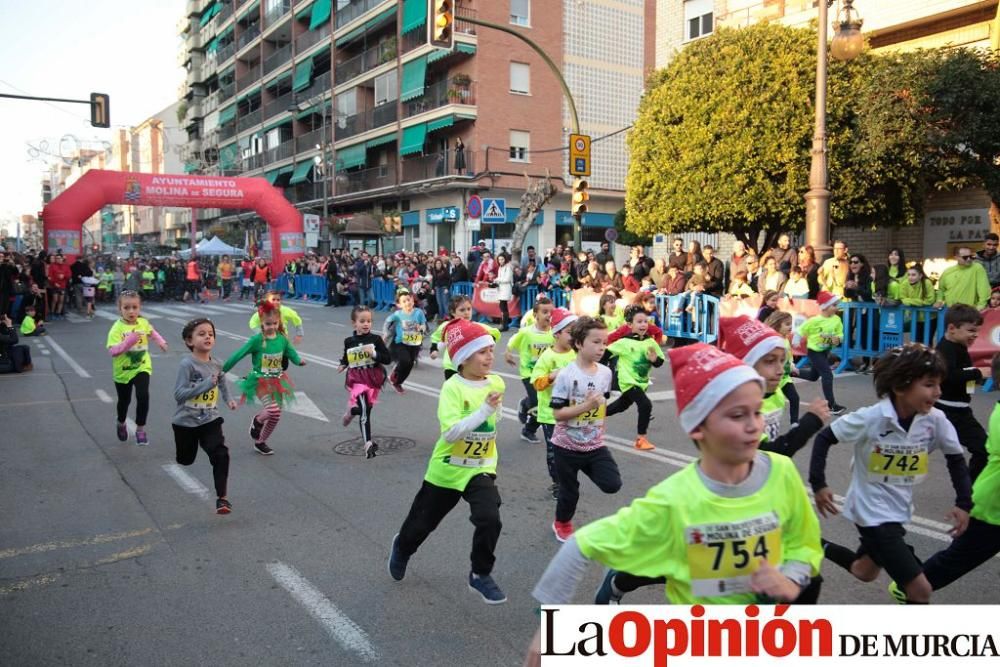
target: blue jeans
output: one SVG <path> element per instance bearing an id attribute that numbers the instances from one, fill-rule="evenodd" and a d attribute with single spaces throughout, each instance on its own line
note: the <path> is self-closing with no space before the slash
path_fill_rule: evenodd
<path id="1" fill-rule="evenodd" d="M 434 292 L 438 307 L 438 314 L 441 319 L 448 317 L 448 311 L 449 293 L 447 288 L 443 287 L 435 287 Z"/>
<path id="2" fill-rule="evenodd" d="M 359 303 L 362 304 L 369 305 L 374 304 L 375 300 L 373 288 L 372 287 L 364 288 L 358 287 L 358 295 Z"/>
<path id="3" fill-rule="evenodd" d="M 808 350 L 808 356 L 810 363 L 810 367 L 807 373 L 803 374 L 800 370 L 800 377 L 809 381 L 821 380 L 823 394 L 827 401 L 830 408 L 833 409 L 836 404 L 833 392 L 833 374 L 829 362 L 829 352 L 823 351 Z"/>

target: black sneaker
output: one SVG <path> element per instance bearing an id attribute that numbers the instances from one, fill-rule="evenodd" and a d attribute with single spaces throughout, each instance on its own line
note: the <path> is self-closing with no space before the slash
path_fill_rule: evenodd
<path id="1" fill-rule="evenodd" d="M 232 510 L 232 505 L 227 499 L 223 498 L 218 498 L 216 502 L 216 513 L 222 515 L 229 514 Z"/>
<path id="2" fill-rule="evenodd" d="M 394 580 L 400 581 L 404 578 L 408 561 L 408 557 L 402 555 L 398 549 L 398 544 L 399 534 L 396 534 L 392 540 L 388 563 L 388 571 Z"/>
<path id="3" fill-rule="evenodd" d="M 847 412 L 847 408 L 841 405 L 836 404 L 830 407 L 830 411 L 831 415 L 836 416 L 842 415 Z"/>
<path id="4" fill-rule="evenodd" d="M 369 442 L 365 444 L 364 450 L 366 459 L 370 459 L 375 457 L 378 450 L 378 445 L 374 442 Z"/>
<path id="5" fill-rule="evenodd" d="M 252 421 L 249 430 L 249 435 L 251 439 L 255 442 L 259 439 L 261 432 L 263 428 L 263 424 L 258 421 L 256 417 L 252 417 Z"/>
<path id="6" fill-rule="evenodd" d="M 527 423 L 528 417 L 528 413 L 527 402 L 526 398 L 522 398 L 519 402 L 518 407 L 518 418 L 519 422 L 523 425 Z"/>
<path id="7" fill-rule="evenodd" d="M 470 571 L 468 586 L 473 592 L 478 593 L 486 604 L 494 605 L 506 602 L 507 598 L 495 581 L 490 575 L 476 575 Z"/>
<path id="8" fill-rule="evenodd" d="M 268 446 L 266 442 L 255 442 L 253 446 L 256 452 L 262 455 L 268 456 L 273 455 L 274 452 L 273 449 Z"/>

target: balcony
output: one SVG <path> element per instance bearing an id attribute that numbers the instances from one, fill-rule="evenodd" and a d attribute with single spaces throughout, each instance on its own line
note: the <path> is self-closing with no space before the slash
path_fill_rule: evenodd
<path id="1" fill-rule="evenodd" d="M 423 96 L 403 103 L 403 117 L 406 118 L 451 104 L 476 105 L 476 84 L 462 79 L 452 79 L 437 82 L 426 87 Z"/>
<path id="2" fill-rule="evenodd" d="M 240 50 L 249 44 L 260 35 L 260 28 L 258 24 L 253 24 L 238 37 L 237 44 L 237 49 Z"/>
<path id="3" fill-rule="evenodd" d="M 399 52 L 401 55 L 409 52 L 427 44 L 427 29 L 415 29 L 402 35 L 400 39 L 400 47 Z"/>
<path id="4" fill-rule="evenodd" d="M 476 25 L 463 20 L 463 17 L 477 18 L 477 10 L 473 8 L 463 5 L 458 5 L 455 9 L 455 32 L 473 35 L 476 35 Z"/>
<path id="5" fill-rule="evenodd" d="M 236 80 L 237 88 L 241 91 L 247 88 L 261 78 L 261 65 L 258 63 L 248 68 L 250 69 Z"/>
<path id="6" fill-rule="evenodd" d="M 265 58 L 263 62 L 263 74 L 266 75 L 290 61 L 292 54 L 292 45 L 289 43 L 279 48 L 270 55 Z"/>
<path id="7" fill-rule="evenodd" d="M 318 201 L 323 199 L 323 189 L 322 182 L 318 183 L 302 183 L 286 189 L 285 194 L 288 199 L 294 203 L 301 203 L 311 201 Z M 328 195 L 332 195 L 332 188 L 328 190 Z"/>
<path id="8" fill-rule="evenodd" d="M 227 84 L 221 84 L 218 91 L 219 95 L 219 101 L 220 103 L 225 101 L 232 97 L 235 93 L 235 83 L 229 83 Z"/>
<path id="9" fill-rule="evenodd" d="M 242 116 L 238 120 L 237 125 L 239 132 L 260 124 L 262 120 L 261 108 Z"/>
<path id="10" fill-rule="evenodd" d="M 237 131 L 236 123 L 230 123 L 220 127 L 219 132 L 219 140 L 222 141 L 231 138 L 236 135 Z"/>
<path id="11" fill-rule="evenodd" d="M 395 49 L 390 50 L 375 46 L 335 66 L 335 83 L 340 85 L 378 66 L 391 61 L 395 59 Z"/>
<path id="12" fill-rule="evenodd" d="M 355 0 L 345 6 L 340 8 L 336 12 L 336 29 L 340 28 L 366 12 L 381 4 L 385 0 Z"/>
<path id="13" fill-rule="evenodd" d="M 295 152 L 295 141 L 290 139 L 276 147 L 266 150 L 263 154 L 263 165 L 265 166 L 292 157 Z"/>
<path id="14" fill-rule="evenodd" d="M 302 100 L 311 98 L 323 92 L 329 92 L 331 79 L 330 72 L 328 71 L 315 77 L 312 84 L 304 90 L 298 92 L 298 99 Z"/>
<path id="15" fill-rule="evenodd" d="M 220 25 L 226 21 L 233 14 L 234 10 L 232 4 L 228 2 L 223 2 L 221 11 L 219 11 L 214 20 L 216 21 L 217 25 Z"/>
<path id="16" fill-rule="evenodd" d="M 296 53 L 300 54 L 309 48 L 322 41 L 329 40 L 330 32 L 329 25 L 324 23 L 324 26 L 318 29 L 308 31 L 296 38 L 295 43 Z"/>
<path id="17" fill-rule="evenodd" d="M 423 156 L 402 159 L 402 182 L 407 183 L 445 177 L 470 177 L 475 174 L 474 153 L 470 151 L 465 151 L 465 170 L 459 170 L 455 168 L 453 151 L 444 151 Z"/>
<path id="18" fill-rule="evenodd" d="M 263 153 L 259 153 L 255 155 L 252 155 L 242 158 L 240 170 L 242 172 L 246 172 L 261 168 L 263 163 Z"/>
<path id="19" fill-rule="evenodd" d="M 279 97 L 275 100 L 264 104 L 262 111 L 263 111 L 263 119 L 268 119 L 272 117 L 288 110 L 293 100 L 293 93 L 289 92 Z"/>
<path id="20" fill-rule="evenodd" d="M 322 127 L 299 136 L 294 139 L 295 149 L 295 154 L 304 154 L 315 150 L 316 145 L 323 143 L 323 131 Z M 326 132 L 329 132 L 329 125 Z"/>
<path id="21" fill-rule="evenodd" d="M 225 46 L 218 49 L 216 53 L 216 63 L 223 63 L 234 55 L 237 49 L 237 43 L 234 41 Z"/>
<path id="22" fill-rule="evenodd" d="M 205 97 L 202 103 L 202 110 L 205 116 L 214 111 L 218 108 L 220 101 L 220 95 L 218 90 Z"/>
<path id="23" fill-rule="evenodd" d="M 396 170 L 394 164 L 386 164 L 351 172 L 337 172 L 335 182 L 335 192 L 337 196 L 377 189 L 396 185 Z"/>
<path id="24" fill-rule="evenodd" d="M 274 7 L 269 8 L 265 13 L 263 19 L 263 25 L 265 29 L 274 25 L 291 10 L 292 5 L 291 0 L 281 0 L 280 2 L 276 3 Z"/>
<path id="25" fill-rule="evenodd" d="M 397 120 L 397 105 L 395 101 L 337 120 L 335 132 L 335 137 L 337 141 L 343 140 L 368 131 L 393 123 Z"/>

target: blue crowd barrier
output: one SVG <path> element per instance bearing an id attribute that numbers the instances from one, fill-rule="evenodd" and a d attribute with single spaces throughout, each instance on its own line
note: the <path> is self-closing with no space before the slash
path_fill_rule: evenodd
<path id="1" fill-rule="evenodd" d="M 328 292 L 328 284 L 327 280 L 324 276 L 312 275 L 294 275 L 295 299 L 316 300 L 326 300 Z"/>
<path id="2" fill-rule="evenodd" d="M 657 312 L 665 334 L 670 337 L 696 340 L 707 343 L 714 343 L 718 338 L 719 298 L 705 294 L 693 295 L 685 293 L 674 295 L 656 295 Z M 690 305 L 692 310 L 688 311 Z"/>
<path id="3" fill-rule="evenodd" d="M 382 311 L 388 310 L 395 304 L 395 282 L 392 280 L 388 280 L 381 278 L 375 278 L 372 282 L 372 290 L 375 302 L 375 309 Z"/>

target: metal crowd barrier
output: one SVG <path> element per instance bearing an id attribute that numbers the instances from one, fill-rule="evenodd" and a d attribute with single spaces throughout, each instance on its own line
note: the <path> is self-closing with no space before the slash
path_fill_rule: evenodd
<path id="1" fill-rule="evenodd" d="M 706 343 L 714 343 L 718 338 L 719 299 L 711 295 L 703 294 L 684 293 L 675 295 L 657 295 L 656 299 L 658 315 L 666 336 L 691 339 Z"/>
<path id="2" fill-rule="evenodd" d="M 834 351 L 840 358 L 840 364 L 834 369 L 837 373 L 850 369 L 852 358 L 863 357 L 876 358 L 890 349 L 908 342 L 919 342 L 933 347 L 944 334 L 943 309 L 928 307 L 912 307 L 908 306 L 882 307 L 872 302 L 845 302 L 840 305 L 845 334 L 841 344 Z"/>

